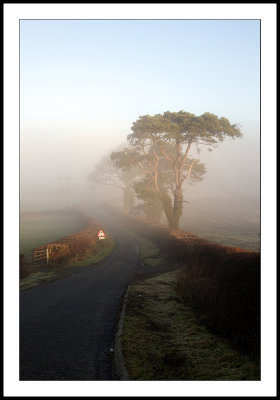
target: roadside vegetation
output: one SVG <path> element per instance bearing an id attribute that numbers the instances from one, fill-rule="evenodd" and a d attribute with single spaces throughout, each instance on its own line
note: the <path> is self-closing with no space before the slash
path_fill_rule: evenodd
<path id="1" fill-rule="evenodd" d="M 146 237 L 158 246 L 171 267 L 175 264 L 180 266 L 180 272 L 176 289 L 186 305 L 191 306 L 205 325 L 214 333 L 222 335 L 231 341 L 233 345 L 256 358 L 260 358 L 260 253 L 256 251 L 248 251 L 237 247 L 223 246 L 209 242 L 197 236 L 181 230 L 173 231 L 163 226 L 148 224 L 139 218 L 127 217 L 131 227 L 139 235 Z"/>
<path id="2" fill-rule="evenodd" d="M 20 280 L 20 288 L 23 289 L 27 289 L 38 285 L 44 282 L 52 280 L 57 276 L 58 270 L 50 269 L 52 270 L 46 271 L 39 271 L 33 270 L 30 274 L 30 275 Z"/>
<path id="3" fill-rule="evenodd" d="M 158 267 L 158 275 L 147 279 L 147 274 L 139 277 L 131 287 L 128 294 L 122 341 L 124 356 L 131 379 L 144 380 L 260 380 L 260 253 L 233 247 L 216 245 L 187 232 L 179 230 L 175 231 L 159 225 L 151 225 L 138 218 L 130 217 L 125 218 L 130 229 L 139 237 L 141 260 L 145 265 L 165 265 L 165 271 L 172 271 L 163 274 Z M 172 272 L 176 265 L 178 270 Z"/>
<path id="4" fill-rule="evenodd" d="M 162 253 L 160 249 L 156 244 L 151 241 L 147 239 L 142 237 L 138 237 L 137 239 L 140 247 L 140 262 L 144 263 L 144 264 L 152 267 L 156 267 L 166 265 L 166 259 L 162 254 Z"/>
<path id="5" fill-rule="evenodd" d="M 182 298 L 176 293 L 175 288 L 178 278 L 178 271 L 173 271 L 152 278 L 138 281 L 131 286 L 128 295 L 123 330 L 121 341 L 125 363 L 131 380 L 260 380 L 260 372 L 258 363 L 249 357 L 242 354 L 232 347 L 226 339 L 211 333 L 201 323 L 190 306 L 186 306 Z"/>
<path id="6" fill-rule="evenodd" d="M 84 228 L 79 232 L 69 235 L 50 243 L 47 243 L 40 247 L 50 246 L 51 249 L 55 249 L 49 254 L 51 255 L 47 264 L 35 264 L 33 260 L 27 258 L 24 254 L 20 254 L 20 288 L 24 289 L 32 287 L 47 281 L 54 280 L 66 276 L 70 273 L 74 273 L 77 267 L 84 267 L 93 265 L 103 260 L 110 255 L 114 248 L 115 244 L 114 240 L 108 232 L 105 240 L 98 240 L 97 234 L 101 227 L 95 220 L 80 210 L 79 213 L 80 221 Z"/>
<path id="7" fill-rule="evenodd" d="M 74 261 L 70 259 L 68 264 L 66 264 L 70 267 L 83 267 L 88 266 L 99 263 L 99 262 L 103 260 L 110 255 L 113 250 L 115 246 L 115 241 L 111 235 L 107 234 L 106 239 L 104 240 L 97 241 L 91 248 L 89 253 L 83 257 L 83 256 L 78 257 L 78 258 Z"/>
<path id="8" fill-rule="evenodd" d="M 186 256 L 183 267 L 180 271 L 177 282 L 176 289 L 186 304 L 192 306 L 205 326 L 212 332 L 223 336 L 230 340 L 232 344 L 244 352 L 259 359 L 260 355 L 260 254 L 256 252 L 249 252 L 241 249 L 209 244 L 194 247 Z"/>

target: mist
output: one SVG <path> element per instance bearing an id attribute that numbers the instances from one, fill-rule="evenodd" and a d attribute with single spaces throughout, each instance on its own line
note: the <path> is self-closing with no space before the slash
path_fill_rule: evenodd
<path id="1" fill-rule="evenodd" d="M 273 344 L 273 293 L 274 216 L 269 213 L 274 205 L 269 186 L 274 188 L 273 153 L 275 82 L 274 78 L 275 16 L 269 6 L 254 12 L 243 6 L 239 20 L 238 7 L 175 7 L 109 7 L 78 5 L 52 7 L 46 4 L 24 11 L 28 6 L 6 6 L 5 19 L 5 132 L 6 183 L 5 278 L 6 316 L 15 320 L 15 325 L 9 323 L 5 334 L 9 340 L 7 374 L 20 375 L 8 381 L 8 391 L 25 391 L 21 383 L 13 386 L 14 381 L 46 382 L 138 380 L 178 381 L 260 381 L 261 328 L 267 328 L 269 345 Z M 261 232 L 261 154 L 269 157 L 262 164 L 262 195 L 272 200 L 263 214 Z M 260 323 L 260 305 L 267 319 Z M 260 259 L 268 268 L 260 274 Z"/>
<path id="2" fill-rule="evenodd" d="M 112 145 L 112 140 L 108 146 L 107 137 L 98 139 L 96 134 L 88 134 L 54 135 L 45 133 L 39 136 L 34 135 L 32 139 L 23 137 L 20 144 L 20 205 L 22 211 L 65 208 L 73 206 L 77 203 L 81 203 L 99 200 L 108 201 L 112 198 L 118 198 L 121 203 L 121 192 L 114 188 L 94 186 L 88 177 L 103 157 L 108 155 L 126 142 L 126 135 L 123 135 L 123 140 Z M 201 146 L 201 152 L 198 156 L 194 149 L 193 155 L 206 165 L 206 173 L 202 181 L 193 186 L 187 186 L 184 194 L 185 200 L 191 202 L 197 199 L 203 200 L 208 198 L 227 199 L 226 207 L 231 208 L 231 202 L 241 204 L 242 208 L 242 199 L 254 199 L 255 203 L 259 201 L 260 189 L 260 147 L 258 135 L 245 135 L 241 140 L 229 141 L 221 144 L 210 153 L 206 146 Z"/>
<path id="3" fill-rule="evenodd" d="M 123 192 L 113 186 L 96 185 L 88 178 L 103 157 L 107 157 L 120 146 L 127 143 L 127 135 L 131 133 L 131 126 L 142 115 L 152 115 L 182 110 L 198 115 L 209 112 L 229 119 L 230 123 L 239 125 L 244 138 L 225 141 L 209 152 L 207 146 L 201 146 L 199 154 L 193 147 L 190 156 L 205 164 L 206 172 L 202 181 L 192 186 L 186 185 L 184 193 L 184 206 L 181 227 L 194 230 L 199 226 L 205 225 L 205 217 L 209 221 L 217 221 L 220 212 L 223 224 L 248 224 L 248 214 L 253 212 L 252 218 L 256 225 L 255 232 L 259 231 L 260 161 L 260 98 L 259 21 L 132 21 L 128 20 L 120 21 L 46 21 L 22 21 L 20 25 L 21 44 L 20 51 L 20 112 L 20 212 L 54 209 L 67 209 L 79 204 L 111 204 L 123 208 Z M 210 231 L 219 226 L 208 224 Z M 136 206 L 141 201 L 135 199 Z"/>
<path id="4" fill-rule="evenodd" d="M 209 240 L 229 245 L 242 246 L 249 249 L 259 249 L 260 227 L 260 147 L 258 135 L 246 135 L 240 140 L 230 140 L 221 144 L 210 152 L 206 146 L 202 146 L 199 155 L 194 148 L 192 156 L 197 157 L 205 164 L 206 172 L 202 181 L 192 185 L 185 185 L 183 214 L 180 223 L 180 228 L 200 235 Z M 66 210 L 78 205 L 87 208 L 94 214 L 98 215 L 98 209 L 108 205 L 123 210 L 123 191 L 113 186 L 95 184 L 89 179 L 90 175 L 101 160 L 126 143 L 124 135 L 122 142 L 117 142 L 113 148 L 111 139 L 109 146 L 107 139 L 97 138 L 95 134 L 72 134 L 68 137 L 51 135 L 36 136 L 32 141 L 22 138 L 21 143 L 20 174 L 20 212 L 27 212 L 47 210 Z M 167 225 L 167 221 L 163 215 L 161 222 Z M 135 206 L 142 202 L 135 198 Z M 48 149 L 42 153 L 41 148 Z"/>

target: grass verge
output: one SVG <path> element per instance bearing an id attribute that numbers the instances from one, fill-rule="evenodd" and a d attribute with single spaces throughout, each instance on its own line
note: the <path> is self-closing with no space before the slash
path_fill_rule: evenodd
<path id="1" fill-rule="evenodd" d="M 91 254 L 86 255 L 83 259 L 78 259 L 66 262 L 61 265 L 54 264 L 50 264 L 47 266 L 42 266 L 38 267 L 34 266 L 29 266 L 29 274 L 26 276 L 20 279 L 20 289 L 27 289 L 38 285 L 44 282 L 51 281 L 67 275 L 67 270 L 72 270 L 73 272 L 73 267 L 84 267 L 93 265 L 98 263 L 106 258 L 110 255 L 113 250 L 115 246 L 115 241 L 111 236 L 107 235 L 106 240 L 98 242 L 93 246 L 91 250 Z"/>
<path id="2" fill-rule="evenodd" d="M 205 327 L 200 325 L 191 308 L 183 304 L 181 299 L 174 290 L 178 272 L 173 271 L 142 281 L 138 281 L 132 285 L 128 295 L 121 342 L 124 358 L 131 380 L 224 380 L 260 380 L 259 364 L 232 348 L 226 340 L 210 333 Z"/>
<path id="3" fill-rule="evenodd" d="M 158 246 L 149 240 L 145 238 L 141 237 L 137 237 L 137 240 L 139 244 L 140 248 L 140 259 L 143 263 L 152 267 L 162 266 L 166 265 L 166 259 L 161 255 L 161 251 Z"/>
<path id="4" fill-rule="evenodd" d="M 92 246 L 90 254 L 83 258 L 76 259 L 75 261 L 69 261 L 68 267 L 83 267 L 93 265 L 98 263 L 106 258 L 111 254 L 115 247 L 115 242 L 113 238 L 107 234 L 106 238 L 105 240 L 101 240 Z"/>
<path id="5" fill-rule="evenodd" d="M 43 271 L 31 272 L 30 275 L 20 280 L 20 289 L 25 289 L 30 288 L 36 286 L 45 281 L 55 278 L 56 274 L 56 270 L 50 270 L 52 271 L 41 272 Z"/>

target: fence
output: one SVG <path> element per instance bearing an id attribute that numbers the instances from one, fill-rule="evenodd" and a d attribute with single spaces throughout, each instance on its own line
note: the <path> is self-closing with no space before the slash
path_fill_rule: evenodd
<path id="1" fill-rule="evenodd" d="M 44 264 L 48 263 L 49 257 L 49 251 L 47 245 L 45 248 L 35 249 L 33 249 L 32 254 L 32 259 L 35 264 Z"/>
<path id="2" fill-rule="evenodd" d="M 32 254 L 32 261 L 36 264 L 48 264 L 49 261 L 55 261 L 55 262 L 68 255 L 69 255 L 69 243 L 52 243 L 33 249 Z"/>

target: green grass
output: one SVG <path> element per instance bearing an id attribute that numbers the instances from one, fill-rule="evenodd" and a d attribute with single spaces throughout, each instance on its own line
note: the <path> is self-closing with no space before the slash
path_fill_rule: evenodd
<path id="1" fill-rule="evenodd" d="M 209 333 L 205 327 L 201 325 L 190 307 L 185 306 L 173 289 L 176 279 L 177 272 L 173 271 L 156 277 L 134 283 L 131 287 L 128 296 L 122 336 L 121 341 L 125 361 L 131 380 L 248 380 L 260 380 L 260 375 L 259 365 L 251 359 L 241 354 L 232 348 L 226 340 Z"/>
<path id="2" fill-rule="evenodd" d="M 156 256 L 160 253 L 160 249 L 154 243 L 147 239 L 143 238 L 139 238 L 138 240 L 140 245 L 140 253 L 143 258 L 147 258 L 151 257 Z"/>
<path id="3" fill-rule="evenodd" d="M 137 240 L 139 244 L 140 248 L 140 257 L 143 263 L 153 267 L 165 265 L 167 263 L 166 262 L 165 258 L 161 255 L 161 251 L 158 246 L 149 240 L 142 237 L 138 237 Z"/>
<path id="4" fill-rule="evenodd" d="M 205 239 L 223 245 L 239 247 L 250 250 L 259 250 L 260 246 L 260 240 L 259 231 L 260 233 L 259 221 L 257 218 L 252 221 L 245 215 L 239 216 L 229 215 L 227 219 L 223 213 L 220 214 L 216 213 L 212 214 L 210 210 L 208 215 L 202 212 L 200 214 L 197 209 L 193 214 L 191 212 L 187 217 L 184 214 L 180 222 L 181 229 L 192 232 Z"/>
<path id="5" fill-rule="evenodd" d="M 32 271 L 29 276 L 20 280 L 20 288 L 22 290 L 36 286 L 44 282 L 57 279 L 66 275 L 67 277 L 67 270 L 73 267 L 84 267 L 93 265 L 103 260 L 110 255 L 113 250 L 115 246 L 115 241 L 111 236 L 107 235 L 107 238 L 103 241 L 98 242 L 92 249 L 94 252 L 94 254 L 89 256 L 85 256 L 83 260 L 79 259 L 74 261 L 73 260 L 60 265 L 52 264 L 51 263 L 46 266 L 34 267 L 36 266 L 31 266 Z"/>
<path id="6" fill-rule="evenodd" d="M 73 261 L 69 261 L 68 266 L 71 267 L 81 267 L 88 266 L 99 263 L 99 262 L 103 260 L 109 256 L 113 250 L 115 246 L 115 242 L 113 238 L 109 235 L 107 233 L 106 239 L 98 242 L 93 246 L 91 250 L 92 254 L 90 255 L 85 256 L 84 259 L 81 259 Z"/>
<path id="7" fill-rule="evenodd" d="M 38 271 L 39 272 L 34 272 L 29 275 L 29 276 L 25 278 L 20 280 L 20 288 L 22 289 L 26 289 L 31 287 L 36 286 L 43 282 L 52 279 L 50 278 L 55 278 L 56 274 L 56 271 L 48 271 L 44 272 Z"/>
<path id="8" fill-rule="evenodd" d="M 238 247 L 249 250 L 258 251 L 260 247 L 259 238 L 255 236 L 244 236 L 240 233 L 229 232 L 219 233 L 207 233 L 200 231 L 199 235 L 203 238 L 212 242 L 222 245 L 229 246 Z"/>
<path id="9" fill-rule="evenodd" d="M 210 197 L 205 196 L 202 198 L 189 199 L 189 203 L 185 205 L 180 223 L 182 229 L 193 232 L 206 239 L 217 243 L 230 246 L 239 247 L 250 250 L 259 250 L 260 246 L 260 203 L 259 198 L 238 196 Z"/>
<path id="10" fill-rule="evenodd" d="M 78 231 L 82 230 L 82 225 L 78 217 L 74 216 L 41 216 L 31 217 L 21 217 L 20 222 L 20 253 L 27 255 L 29 255 L 33 248 L 37 247 Z"/>

